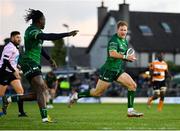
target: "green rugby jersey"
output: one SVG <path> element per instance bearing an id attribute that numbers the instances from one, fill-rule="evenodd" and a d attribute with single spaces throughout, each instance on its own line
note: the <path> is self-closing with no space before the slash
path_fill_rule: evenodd
<path id="1" fill-rule="evenodd" d="M 125 54 L 128 48 L 128 44 L 126 39 L 124 39 L 120 38 L 117 34 L 114 34 L 111 39 L 108 43 L 107 50 L 107 58 L 105 63 L 102 67 L 109 70 L 116 71 L 120 71 L 124 69 L 124 67 L 125 61 L 121 59 L 115 58 L 109 56 L 109 51 L 115 50 L 116 51 L 121 54 Z"/>
<path id="2" fill-rule="evenodd" d="M 36 26 L 32 24 L 33 25 L 31 25 L 26 29 L 24 39 L 25 48 L 25 52 L 22 57 L 23 60 L 26 60 L 26 58 L 29 59 L 29 58 L 36 62 L 38 64 L 40 64 L 41 56 L 41 51 L 43 42 L 44 41 L 36 38 L 38 34 L 42 33 L 42 30 Z"/>

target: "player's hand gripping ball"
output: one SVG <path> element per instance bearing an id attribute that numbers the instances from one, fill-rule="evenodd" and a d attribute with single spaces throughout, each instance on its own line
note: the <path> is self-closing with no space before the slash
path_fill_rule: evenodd
<path id="1" fill-rule="evenodd" d="M 126 59 L 131 62 L 135 61 L 136 59 L 135 54 L 135 50 L 133 48 L 129 48 L 126 53 Z"/>

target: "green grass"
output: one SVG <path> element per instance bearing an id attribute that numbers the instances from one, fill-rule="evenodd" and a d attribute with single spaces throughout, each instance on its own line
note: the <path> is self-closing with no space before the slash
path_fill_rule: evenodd
<path id="1" fill-rule="evenodd" d="M 128 130 L 132 129 L 141 130 L 139 129 L 145 130 L 150 129 L 155 130 L 160 129 L 158 130 L 173 129 L 180 129 L 180 105 L 174 104 L 165 105 L 162 112 L 157 112 L 157 105 L 153 105 L 151 109 L 148 109 L 145 104 L 136 104 L 135 107 L 138 111 L 144 112 L 144 117 L 140 118 L 129 118 L 125 115 L 127 115 L 127 109 L 126 104 L 77 104 L 71 108 L 67 108 L 66 104 L 56 104 L 54 109 L 48 110 L 51 117 L 57 120 L 57 123 L 47 124 L 41 122 L 41 120 L 38 108 L 35 102 L 31 103 L 25 103 L 25 109 L 29 116 L 28 118 L 17 118 L 17 106 L 15 103 L 10 105 L 7 116 L 0 117 L 0 129 L 8 130 L 13 129 L 18 129 L 46 130 L 50 129 L 53 130 L 68 130 L 72 129 L 77 130 L 103 130 L 107 129 L 112 130 Z"/>

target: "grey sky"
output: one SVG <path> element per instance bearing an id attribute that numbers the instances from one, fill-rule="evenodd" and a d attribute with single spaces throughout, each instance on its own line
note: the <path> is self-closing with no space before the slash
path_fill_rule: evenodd
<path id="1" fill-rule="evenodd" d="M 23 16 L 25 15 L 25 10 L 29 8 L 38 9 L 44 13 L 46 17 L 46 26 L 44 32 L 64 32 L 68 30 L 61 24 L 69 24 L 70 30 L 77 29 L 80 31 L 78 35 L 70 38 L 70 43 L 76 46 L 81 46 L 85 47 L 88 46 L 93 36 L 97 30 L 97 7 L 100 6 L 102 0 L 0 0 L 0 44 L 4 38 L 8 37 L 10 32 L 13 30 L 18 30 L 23 34 L 25 30 L 30 23 L 25 23 Z M 173 12 L 180 13 L 180 0 L 126 0 L 126 3 L 130 3 L 130 10 L 141 11 L 169 12 Z M 118 5 L 124 1 L 122 0 L 104 0 L 105 4 L 108 8 L 108 10 L 118 10 Z M 45 43 L 48 44 L 50 43 Z"/>

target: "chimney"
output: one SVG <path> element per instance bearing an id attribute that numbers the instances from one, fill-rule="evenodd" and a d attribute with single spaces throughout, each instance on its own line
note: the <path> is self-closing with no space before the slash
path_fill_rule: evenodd
<path id="1" fill-rule="evenodd" d="M 102 0 L 101 5 L 101 7 L 98 7 L 98 30 L 100 28 L 103 22 L 103 21 L 107 14 L 107 7 L 104 6 L 104 2 Z"/>
<path id="2" fill-rule="evenodd" d="M 119 4 L 119 20 L 123 20 L 128 22 L 129 25 L 129 4 L 127 4 L 126 5 L 125 0 L 124 1 L 124 3 L 123 4 Z"/>

